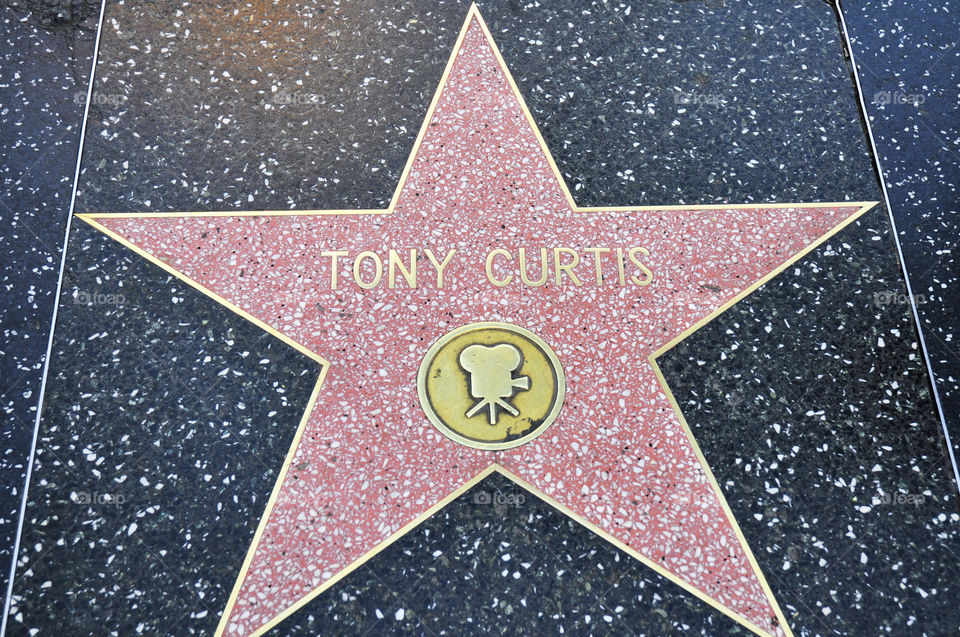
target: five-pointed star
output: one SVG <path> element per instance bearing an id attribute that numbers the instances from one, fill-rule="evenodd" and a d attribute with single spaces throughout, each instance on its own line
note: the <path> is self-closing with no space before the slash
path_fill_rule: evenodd
<path id="1" fill-rule="evenodd" d="M 594 209 L 576 207 L 478 12 L 472 6 L 389 208 L 375 211 L 299 211 L 82 215 L 88 222 L 325 365 L 222 618 L 220 632 L 244 635 L 270 626 L 494 468 L 509 475 L 673 581 L 759 633 L 782 634 L 790 630 L 656 366 L 655 357 L 873 205 L 864 203 Z M 509 322 L 536 333 L 556 351 L 566 374 L 567 396 L 557 421 L 540 436 L 519 447 L 496 452 L 466 447 L 444 436 L 428 422 L 417 401 L 417 369 L 428 347 L 455 327 L 479 321 Z M 644 247 L 652 281 L 639 286 L 634 265 L 616 256 L 631 247 Z M 409 250 L 416 250 L 416 287 L 389 266 L 390 250 L 410 269 Z M 526 248 L 530 283 L 520 280 L 517 254 Z M 538 284 L 544 264 L 550 270 L 543 285 Z M 539 261 L 540 248 L 548 248 L 546 263 Z"/>

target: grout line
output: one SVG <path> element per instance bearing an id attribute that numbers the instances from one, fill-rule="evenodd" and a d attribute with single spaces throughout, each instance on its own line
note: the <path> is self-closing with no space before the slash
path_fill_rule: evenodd
<path id="1" fill-rule="evenodd" d="M 6 635 L 7 625 L 13 594 L 13 589 L 29 488 L 36 451 L 39 430 L 57 320 L 69 239 L 76 201 L 86 129 L 95 79 L 95 74 L 101 40 L 106 0 L 101 0 L 96 34 L 92 56 L 85 104 L 81 124 L 71 197 L 63 238 L 59 272 L 54 298 L 54 303 L 45 355 L 32 437 L 18 517 L 17 530 L 14 543 L 0 629 L 0 635 Z"/>
<path id="2" fill-rule="evenodd" d="M 859 107 L 867 133 L 875 167 L 880 184 L 894 241 L 906 288 L 922 354 L 929 378 L 930 384 L 952 468 L 956 489 L 960 492 L 960 472 L 954 452 L 946 419 L 946 415 L 940 397 L 917 306 L 902 249 L 895 218 L 893 214 L 879 153 L 876 144 L 860 81 L 858 68 L 840 0 L 836 0 L 835 9 L 842 31 L 846 50 L 849 57 Z"/>

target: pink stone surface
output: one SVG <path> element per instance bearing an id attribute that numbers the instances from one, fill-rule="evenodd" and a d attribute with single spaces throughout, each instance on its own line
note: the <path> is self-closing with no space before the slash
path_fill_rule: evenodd
<path id="1" fill-rule="evenodd" d="M 858 205 L 817 208 L 575 212 L 569 203 L 481 27 L 471 23 L 392 214 L 377 215 L 190 217 L 118 217 L 99 220 L 103 225 L 329 361 L 331 365 L 230 616 L 226 633 L 240 635 L 255 631 L 495 461 L 748 621 L 777 634 L 773 609 L 722 506 L 646 357 L 860 209 Z M 476 321 L 501 321 L 529 328 L 554 348 L 566 372 L 567 398 L 557 421 L 541 437 L 514 449 L 494 453 L 461 446 L 440 434 L 428 421 L 417 402 L 416 371 L 427 348 L 450 329 Z M 584 285 L 529 287 L 517 280 L 499 288 L 486 279 L 483 260 L 492 248 L 537 251 L 559 246 L 577 249 L 584 260 L 576 270 Z M 360 289 L 352 278 L 353 255 L 367 249 L 385 258 L 390 248 L 405 256 L 410 248 L 457 252 L 437 290 L 434 267 L 421 257 L 416 290 L 399 279 L 395 288 Z M 649 286 L 620 285 L 613 255 L 603 257 L 604 286 L 596 285 L 593 259 L 582 250 L 592 246 L 608 248 L 642 246 L 651 252 L 644 260 L 656 277 Z M 330 289 L 330 259 L 320 256 L 323 250 L 348 250 L 340 261 L 338 289 Z M 506 276 L 505 261 L 498 261 L 497 276 Z"/>

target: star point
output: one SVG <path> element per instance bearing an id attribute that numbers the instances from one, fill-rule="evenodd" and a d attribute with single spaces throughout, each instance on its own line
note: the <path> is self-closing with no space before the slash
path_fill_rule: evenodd
<path id="1" fill-rule="evenodd" d="M 323 370 L 221 620 L 220 634 L 248 634 L 268 628 L 494 470 L 545 500 L 693 594 L 760 634 L 789 634 L 789 628 L 655 361 L 658 356 L 872 207 L 867 203 L 787 204 L 594 208 L 576 206 L 475 5 L 471 8 L 388 209 L 373 211 L 286 211 L 85 215 L 81 218 L 323 365 Z M 418 369 L 427 350 L 451 330 L 477 322 L 500 322 L 524 327 L 553 347 L 566 375 L 567 394 L 554 424 L 519 447 L 491 450 L 463 445 L 433 427 L 418 403 Z"/>

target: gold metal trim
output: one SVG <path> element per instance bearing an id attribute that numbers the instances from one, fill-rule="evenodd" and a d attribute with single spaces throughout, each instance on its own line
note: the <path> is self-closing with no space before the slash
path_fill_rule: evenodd
<path id="1" fill-rule="evenodd" d="M 695 452 L 697 458 L 717 496 L 728 519 L 743 547 L 749 561 L 771 603 L 786 634 L 792 637 L 792 632 L 760 567 L 747 542 L 714 474 L 697 442 L 687 421 L 657 362 L 658 358 L 697 331 L 781 273 L 838 233 L 875 206 L 876 202 L 863 205 L 860 209 L 818 239 L 703 318 L 648 356 L 648 360 L 682 427 Z"/>
<path id="2" fill-rule="evenodd" d="M 656 351 L 647 358 L 695 450 L 697 457 L 717 495 L 785 633 L 792 637 L 792 633 L 725 499 L 721 490 L 656 362 L 656 358 L 804 256 L 876 205 L 877 201 L 846 201 L 842 202 L 672 205 L 602 207 L 577 205 L 545 142 L 533 117 L 488 28 L 475 4 L 471 4 L 388 207 L 383 209 L 339 210 L 266 210 L 162 212 L 81 213 L 75 216 L 272 335 L 323 366 L 310 399 L 228 601 L 215 634 L 222 635 L 282 485 L 330 364 L 327 360 L 192 279 L 101 224 L 99 218 L 145 218 L 348 215 L 377 215 L 392 214 L 408 177 L 413 162 L 434 114 L 440 96 L 472 20 L 476 18 L 530 125 L 571 209 L 576 213 L 684 211 L 792 209 L 798 210 L 858 206 L 858 210 L 821 238 Z M 497 465 L 493 465 L 466 483 L 321 585 L 253 634 L 261 635 L 374 556 L 493 471 L 501 473 L 670 580 L 759 635 L 772 635 L 680 579 L 590 522 Z"/>
<path id="3" fill-rule="evenodd" d="M 445 497 L 437 503 L 331 579 L 313 590 L 274 618 L 251 634 L 251 637 L 261 637 L 342 579 L 374 557 L 398 539 L 411 531 L 494 472 L 498 473 L 539 499 L 632 557 L 682 589 L 759 635 L 769 636 L 770 634 L 716 601 L 698 589 L 679 579 L 660 564 L 641 554 L 599 527 L 583 518 L 521 478 L 495 462 Z"/>
<path id="4" fill-rule="evenodd" d="M 424 356 L 418 373 L 417 382 L 418 397 L 425 414 L 430 421 L 442 434 L 460 444 L 481 450 L 501 450 L 516 447 L 531 441 L 545 432 L 556 419 L 562 408 L 566 392 L 566 383 L 562 365 L 553 349 L 540 337 L 529 330 L 512 324 L 499 322 L 478 322 L 461 326 L 446 333 L 429 348 Z M 448 342 L 460 335 L 485 328 L 495 328 L 515 333 L 533 342 L 545 354 L 552 366 L 557 386 L 552 407 L 540 425 L 529 433 L 519 438 L 501 443 L 483 443 L 461 435 L 442 421 L 432 409 L 426 409 L 430 402 L 427 390 L 427 374 L 430 361 Z"/>
<path id="5" fill-rule="evenodd" d="M 830 239 L 864 214 L 874 208 L 879 202 L 865 202 L 860 204 L 859 209 L 846 218 L 828 232 L 743 290 L 735 296 L 704 317 L 659 348 L 647 358 L 654 365 L 655 359 L 695 332 L 744 298 L 775 277 Z M 834 207 L 859 205 L 855 203 L 847 204 L 834 204 Z"/>
<path id="6" fill-rule="evenodd" d="M 726 203 L 704 204 L 689 204 L 607 207 L 582 207 L 567 201 L 574 213 L 654 212 L 663 211 L 708 211 L 743 210 L 793 210 L 862 206 L 875 206 L 879 201 L 862 201 L 732 204 Z M 394 213 L 393 207 L 379 209 L 329 210 L 306 209 L 292 210 L 238 210 L 232 211 L 156 212 L 76 213 L 76 217 L 87 219 L 108 218 L 170 218 L 217 217 L 286 216 L 380 216 Z M 402 188 L 404 182 L 400 181 L 397 190 Z M 558 180 L 563 184 L 562 177 L 557 173 Z M 415 154 L 417 147 L 415 146 L 410 154 Z M 549 161 L 552 165 L 552 156 L 548 155 Z"/>
<path id="7" fill-rule="evenodd" d="M 303 345 L 295 341 L 272 326 L 262 321 L 173 267 L 96 221 L 97 217 L 78 213 L 77 217 L 147 260 L 162 269 L 251 322 L 309 358 L 323 365 L 325 370 L 330 366 L 330 362 Z"/>
<path id="8" fill-rule="evenodd" d="M 133 217 L 229 217 L 252 216 L 313 216 L 336 215 L 377 215 L 392 214 L 408 177 L 413 162 L 435 112 L 442 88 L 446 84 L 454 62 L 462 44 L 472 19 L 476 18 L 489 45 L 513 92 L 520 104 L 526 120 L 531 127 L 555 177 L 559 184 L 570 208 L 577 213 L 690 210 L 749 210 L 803 208 L 833 208 L 838 206 L 873 205 L 879 202 L 825 202 L 794 204 L 769 203 L 741 204 L 718 203 L 714 204 L 627 206 L 618 207 L 604 206 L 578 206 L 545 141 L 533 116 L 475 3 L 472 2 L 443 72 L 388 206 L 376 209 L 302 210 L 269 210 L 162 212 L 85 213 L 76 216 L 87 219 L 102 217 L 128 218 Z"/>
<path id="9" fill-rule="evenodd" d="M 411 531 L 437 512 L 459 497 L 476 484 L 498 469 L 497 465 L 492 464 L 439 501 L 358 559 L 339 572 L 333 577 L 314 589 L 291 606 L 252 633 L 250 637 L 258 637 L 266 633 L 322 593 L 363 565 L 401 537 Z"/>

